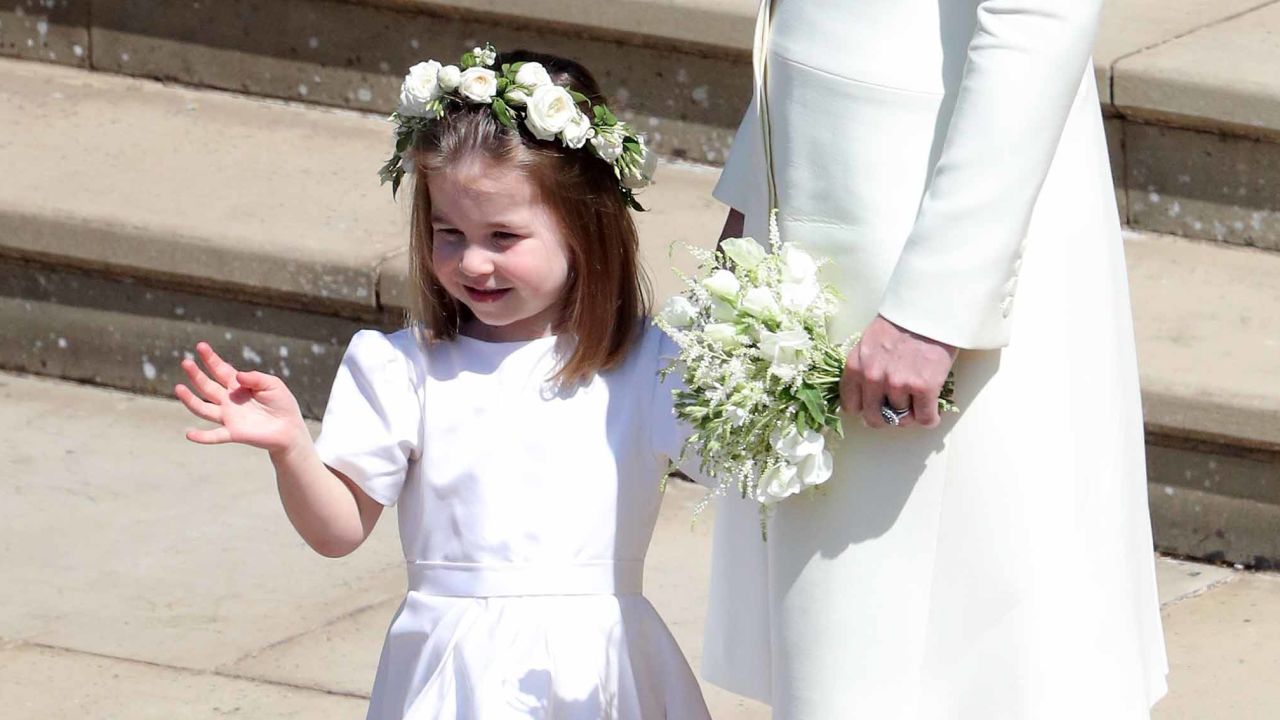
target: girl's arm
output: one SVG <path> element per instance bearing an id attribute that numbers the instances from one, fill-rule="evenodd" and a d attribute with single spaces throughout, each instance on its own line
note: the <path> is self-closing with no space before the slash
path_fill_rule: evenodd
<path id="1" fill-rule="evenodd" d="M 196 392 L 182 384 L 175 386 L 175 394 L 194 415 L 219 425 L 211 429 L 187 431 L 187 439 L 202 444 L 242 443 L 267 450 L 275 468 L 279 493 L 287 516 L 307 544 L 326 557 L 339 557 L 350 553 L 369 536 L 383 507 L 373 500 L 346 477 L 322 464 L 294 397 L 280 378 L 263 373 L 239 371 L 218 356 L 207 343 L 198 343 L 197 353 L 209 371 L 207 375 L 194 360 L 186 359 L 181 364 Z"/>

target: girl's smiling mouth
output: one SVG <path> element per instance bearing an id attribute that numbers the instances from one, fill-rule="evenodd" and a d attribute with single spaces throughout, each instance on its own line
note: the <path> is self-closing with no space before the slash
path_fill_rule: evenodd
<path id="1" fill-rule="evenodd" d="M 472 301 L 484 303 L 495 302 L 503 298 L 510 292 L 511 288 L 487 289 L 480 289 L 469 286 L 464 286 L 468 296 Z"/>

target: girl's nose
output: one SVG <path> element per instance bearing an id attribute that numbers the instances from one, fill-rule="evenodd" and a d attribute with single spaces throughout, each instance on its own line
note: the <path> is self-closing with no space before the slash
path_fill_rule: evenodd
<path id="1" fill-rule="evenodd" d="M 487 275 L 493 273 L 493 263 L 489 252 L 484 248 L 469 244 L 463 251 L 459 266 L 462 273 L 473 278 Z"/>

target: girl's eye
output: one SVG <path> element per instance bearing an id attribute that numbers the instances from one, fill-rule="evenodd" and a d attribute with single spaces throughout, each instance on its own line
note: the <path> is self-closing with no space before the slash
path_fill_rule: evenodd
<path id="1" fill-rule="evenodd" d="M 453 242 L 461 239 L 463 236 L 461 232 L 455 229 L 449 228 L 438 228 L 433 231 L 437 239 L 448 242 Z"/>
<path id="2" fill-rule="evenodd" d="M 520 239 L 519 235 L 513 233 L 502 231 L 498 231 L 493 233 L 494 238 L 501 242 L 512 242 Z"/>

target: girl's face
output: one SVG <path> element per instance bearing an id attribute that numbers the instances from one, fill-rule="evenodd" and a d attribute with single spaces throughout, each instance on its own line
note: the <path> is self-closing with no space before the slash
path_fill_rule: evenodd
<path id="1" fill-rule="evenodd" d="M 553 334 L 563 305 L 571 265 L 566 237 L 550 207 L 543 202 L 533 182 L 515 169 L 480 158 L 469 159 L 444 172 L 429 173 L 427 181 L 432 205 L 432 263 L 438 282 L 449 294 L 472 310 L 476 320 L 460 329 L 466 335 L 493 342 L 523 341 Z"/>

